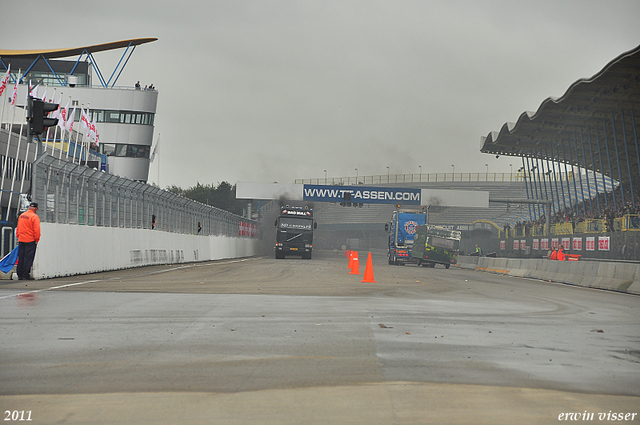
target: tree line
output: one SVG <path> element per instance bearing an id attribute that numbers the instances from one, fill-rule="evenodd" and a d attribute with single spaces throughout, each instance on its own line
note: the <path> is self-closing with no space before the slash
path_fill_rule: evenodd
<path id="1" fill-rule="evenodd" d="M 169 192 L 221 209 L 238 215 L 242 215 L 246 202 L 241 200 L 236 199 L 236 186 L 224 181 L 215 186 L 213 185 L 202 185 L 198 182 L 195 186 L 186 189 L 173 185 L 166 188 Z"/>

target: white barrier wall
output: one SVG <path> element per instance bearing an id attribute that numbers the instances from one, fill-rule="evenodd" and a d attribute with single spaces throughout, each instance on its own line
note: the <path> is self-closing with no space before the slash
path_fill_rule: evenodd
<path id="1" fill-rule="evenodd" d="M 640 295 L 640 264 L 634 263 L 603 261 L 558 261 L 543 259 L 522 259 L 502 258 L 459 256 L 457 266 L 468 269 L 472 269 L 520 277 L 526 277 L 593 288 L 603 289 Z"/>
<path id="2" fill-rule="evenodd" d="M 240 237 L 234 238 L 218 236 L 202 236 L 171 233 L 157 230 L 84 226 L 50 223 L 41 223 L 42 237 L 38 245 L 31 275 L 37 279 L 41 279 L 121 269 L 148 265 L 178 263 L 245 257 L 256 255 L 258 242 L 256 238 Z"/>

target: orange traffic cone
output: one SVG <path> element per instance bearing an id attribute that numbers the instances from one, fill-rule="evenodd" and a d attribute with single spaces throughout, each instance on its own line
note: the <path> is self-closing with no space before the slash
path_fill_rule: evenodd
<path id="1" fill-rule="evenodd" d="M 369 252 L 368 256 L 365 270 L 364 277 L 361 283 L 375 283 L 373 270 L 371 253 Z"/>
<path id="2" fill-rule="evenodd" d="M 359 264 L 358 253 L 357 251 L 353 251 L 352 258 L 352 265 L 351 270 L 349 274 L 354 274 L 359 275 Z"/>

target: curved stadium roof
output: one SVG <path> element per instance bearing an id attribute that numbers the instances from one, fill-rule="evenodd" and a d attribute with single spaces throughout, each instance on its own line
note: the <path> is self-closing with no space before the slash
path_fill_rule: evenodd
<path id="1" fill-rule="evenodd" d="M 155 41 L 158 39 L 156 38 L 139 38 L 135 39 L 132 39 L 93 45 L 81 47 L 57 49 L 35 50 L 0 50 L 0 57 L 36 57 L 41 55 L 49 59 L 62 58 L 80 55 L 84 53 L 84 52 L 93 53 L 124 48 L 131 46 L 135 46 Z"/>
<path id="2" fill-rule="evenodd" d="M 491 154 L 546 159 L 565 163 L 600 172 L 622 182 L 631 182 L 640 186 L 639 172 L 640 154 L 638 150 L 638 128 L 640 104 L 640 46 L 613 59 L 599 73 L 588 79 L 581 79 L 572 84 L 561 98 L 546 98 L 535 113 L 526 112 L 521 115 L 516 123 L 507 123 L 497 132 L 492 132 L 482 140 L 481 152 Z"/>

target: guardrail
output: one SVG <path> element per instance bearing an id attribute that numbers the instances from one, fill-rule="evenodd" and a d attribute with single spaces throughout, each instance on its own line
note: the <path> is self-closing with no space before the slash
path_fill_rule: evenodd
<path id="1" fill-rule="evenodd" d="M 300 179 L 295 180 L 296 184 L 337 185 L 360 185 L 410 183 L 443 182 L 523 182 L 525 177 L 523 173 L 441 173 L 419 174 L 395 174 L 364 176 Z"/>
<path id="2" fill-rule="evenodd" d="M 640 215 L 636 214 L 628 214 L 621 217 L 614 219 L 614 231 L 640 231 Z"/>
<path id="3" fill-rule="evenodd" d="M 109 174 L 55 158 L 45 153 L 36 160 L 33 167 L 32 200 L 39 203 L 38 213 L 42 222 L 94 226 L 147 229 L 152 229 L 185 234 L 218 235 L 233 237 L 258 237 L 258 222 L 244 218 L 226 211 L 185 198 L 154 186 Z"/>

